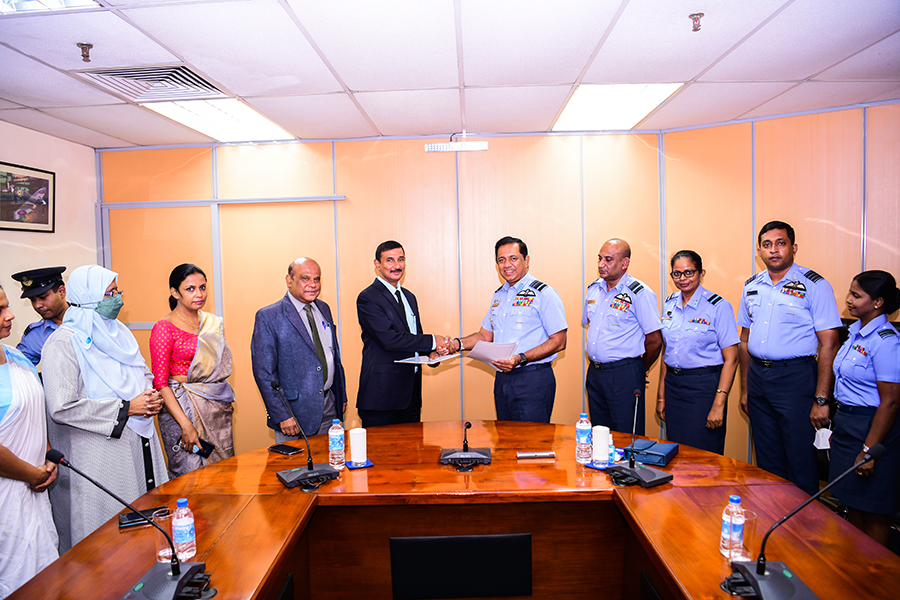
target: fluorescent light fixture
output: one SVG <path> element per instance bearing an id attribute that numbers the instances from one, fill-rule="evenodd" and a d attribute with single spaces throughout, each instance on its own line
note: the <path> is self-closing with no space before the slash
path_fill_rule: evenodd
<path id="1" fill-rule="evenodd" d="M 221 142 L 282 141 L 296 138 L 239 100 L 225 99 L 145 103 L 140 105 Z"/>
<path id="2" fill-rule="evenodd" d="M 0 14 L 5 14 L 19 12 L 32 12 L 62 10 L 89 7 L 97 7 L 101 6 L 95 0 L 0 0 Z"/>
<path id="3" fill-rule="evenodd" d="M 577 88 L 554 126 L 552 131 L 582 131 L 627 130 L 631 129 L 677 90 L 682 87 L 684 83 L 666 83 L 662 84 L 583 84 Z"/>
<path id="4" fill-rule="evenodd" d="M 425 152 L 448 152 L 471 151 L 484 151 L 488 150 L 488 141 L 476 141 L 468 142 L 464 141 L 462 142 L 425 143 Z"/>

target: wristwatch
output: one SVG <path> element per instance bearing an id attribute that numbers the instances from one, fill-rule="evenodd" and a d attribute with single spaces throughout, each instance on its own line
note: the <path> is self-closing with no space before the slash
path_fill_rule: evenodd
<path id="1" fill-rule="evenodd" d="M 528 363 L 528 359 L 526 357 L 525 353 L 519 353 L 520 361 L 519 366 L 524 366 Z"/>
<path id="2" fill-rule="evenodd" d="M 829 402 L 828 398 L 824 396 L 816 396 L 815 399 L 816 404 L 821 407 L 823 406 L 827 406 Z"/>

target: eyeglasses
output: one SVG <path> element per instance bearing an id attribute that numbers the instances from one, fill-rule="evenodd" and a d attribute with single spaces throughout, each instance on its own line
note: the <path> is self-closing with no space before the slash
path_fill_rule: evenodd
<path id="1" fill-rule="evenodd" d="M 698 271 L 694 269 L 689 269 L 682 271 L 672 271 L 670 274 L 673 279 L 679 279 L 683 277 L 686 278 L 690 278 L 694 276 Z"/>
<path id="2" fill-rule="evenodd" d="M 115 295 L 123 296 L 124 294 L 124 290 L 114 290 L 112 291 L 106 292 L 104 293 L 104 297 L 111 297 Z"/>

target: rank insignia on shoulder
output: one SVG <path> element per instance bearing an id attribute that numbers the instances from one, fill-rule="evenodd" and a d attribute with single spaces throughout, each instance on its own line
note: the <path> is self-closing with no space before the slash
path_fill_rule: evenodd
<path id="1" fill-rule="evenodd" d="M 495 293 L 499 292 L 503 289 L 503 285 L 501 285 L 496 291 L 495 289 Z"/>
<path id="2" fill-rule="evenodd" d="M 36 328 L 40 326 L 40 322 L 36 322 L 31 324 L 27 326 L 22 335 L 26 335 L 31 331 Z"/>
<path id="3" fill-rule="evenodd" d="M 632 281 L 634 282 L 630 283 L 627 287 L 632 290 L 635 294 L 640 293 L 644 288 L 643 284 L 642 284 L 638 281 Z"/>
<path id="4" fill-rule="evenodd" d="M 824 278 L 816 272 L 812 270 L 809 270 L 803 275 L 814 283 L 816 283 Z"/>
<path id="5" fill-rule="evenodd" d="M 672 300 L 677 296 L 678 292 L 674 292 L 671 294 L 666 299 L 666 301 Z"/>
<path id="6" fill-rule="evenodd" d="M 707 298 L 710 303 L 714 305 L 718 304 L 723 298 L 721 296 L 717 294 L 713 294 Z"/>
<path id="7" fill-rule="evenodd" d="M 749 278 L 744 282 L 744 286 L 748 285 L 754 281 L 756 279 L 757 275 L 755 274 Z"/>
<path id="8" fill-rule="evenodd" d="M 533 288 L 539 292 L 548 286 L 544 283 L 539 280 L 534 279 L 529 285 L 529 287 Z"/>
<path id="9" fill-rule="evenodd" d="M 896 332 L 893 329 L 889 328 L 887 329 L 883 329 L 878 332 L 878 335 L 882 338 L 886 338 L 892 336 L 897 336 Z"/>

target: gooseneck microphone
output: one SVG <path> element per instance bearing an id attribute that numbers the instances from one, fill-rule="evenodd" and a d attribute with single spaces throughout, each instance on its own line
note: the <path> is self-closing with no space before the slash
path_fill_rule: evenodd
<path id="1" fill-rule="evenodd" d="M 296 468 L 277 472 L 276 476 L 286 487 L 291 488 L 301 486 L 302 491 L 308 492 L 315 491 L 326 481 L 337 478 L 339 474 L 337 470 L 328 463 L 314 465 L 308 438 L 300 423 L 283 393 L 278 382 L 273 381 L 270 386 L 280 397 L 290 415 L 294 420 L 307 445 L 307 469 Z"/>
<path id="2" fill-rule="evenodd" d="M 755 569 L 751 568 L 752 562 L 732 561 L 733 574 L 722 581 L 721 588 L 730 593 L 746 592 L 750 587 L 760 599 L 818 598 L 807 586 L 780 561 L 767 562 L 765 556 L 765 548 L 769 537 L 774 530 L 862 465 L 886 455 L 887 449 L 883 444 L 874 444 L 863 459 L 846 470 L 827 485 L 778 521 L 768 530 L 763 539 Z"/>
<path id="3" fill-rule="evenodd" d="M 440 464 L 447 464 L 456 466 L 458 472 L 471 472 L 477 464 L 490 464 L 492 460 L 490 448 L 469 448 L 467 437 L 467 430 L 472 427 L 471 422 L 466 421 L 464 426 L 463 435 L 464 433 L 462 450 L 456 449 L 442 449 L 440 459 Z"/>
<path id="4" fill-rule="evenodd" d="M 154 590 L 154 598 L 174 598 L 179 594 L 187 592 L 192 587 L 196 592 L 196 597 L 211 597 L 208 592 L 215 594 L 215 590 L 208 588 L 210 575 L 204 573 L 205 563 L 194 563 L 190 562 L 180 563 L 170 534 L 158 524 L 98 482 L 75 467 L 64 456 L 58 449 L 49 449 L 45 456 L 46 460 L 65 467 L 73 471 L 129 509 L 143 520 L 163 533 L 172 551 L 170 563 L 157 562 L 130 590 L 138 595 L 132 596 L 136 598 L 144 595 L 144 591 Z M 187 567 L 183 575 L 181 565 Z"/>
<path id="5" fill-rule="evenodd" d="M 629 467 L 634 470 L 635 466 L 635 446 L 636 426 L 639 404 L 640 394 L 640 390 L 637 389 L 632 393 L 635 400 L 635 404 L 632 435 L 632 442 L 631 446 L 632 450 L 629 460 Z"/>

